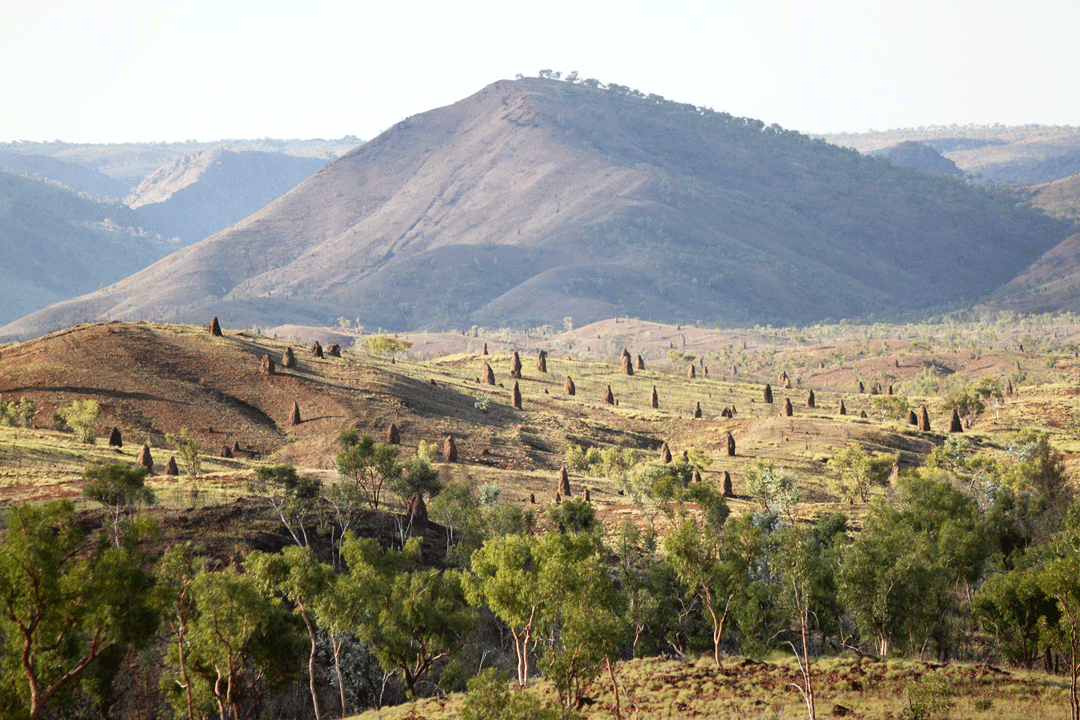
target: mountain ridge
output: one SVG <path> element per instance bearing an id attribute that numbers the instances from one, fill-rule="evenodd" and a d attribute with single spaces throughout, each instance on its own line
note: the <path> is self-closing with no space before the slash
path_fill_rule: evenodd
<path id="1" fill-rule="evenodd" d="M 894 166 L 760 121 L 633 94 L 537 79 L 497 82 L 458 103 L 411 117 L 326 166 L 289 192 L 241 222 L 107 289 L 6 327 L 0 333 L 24 337 L 59 327 L 73 318 L 182 320 L 219 314 L 236 325 L 331 324 L 339 315 L 394 329 L 558 323 L 567 315 L 586 321 L 618 314 L 688 322 L 802 321 L 917 311 L 981 297 L 1009 280 L 1070 234 L 1068 225 L 1021 208 L 1002 192 Z"/>

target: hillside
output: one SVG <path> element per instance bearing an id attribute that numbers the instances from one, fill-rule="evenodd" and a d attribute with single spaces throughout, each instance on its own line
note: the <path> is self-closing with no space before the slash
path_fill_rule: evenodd
<path id="1" fill-rule="evenodd" d="M 646 627 L 615 627 L 623 641 L 597 639 L 612 663 L 583 679 L 576 708 L 583 717 L 672 717 L 771 717 L 802 712 L 799 670 L 785 640 L 799 637 L 779 599 L 780 536 L 789 526 L 812 532 L 836 512 L 846 517 L 831 539 L 843 553 L 818 552 L 824 597 L 844 599 L 811 629 L 811 668 L 820 716 L 891 717 L 935 675 L 959 717 L 1028 717 L 1065 707 L 1069 676 L 1041 671 L 1041 647 L 1022 664 L 1004 663 L 1006 634 L 970 614 L 972 586 L 978 599 L 1004 563 L 994 555 L 971 584 L 950 583 L 934 560 L 995 543 L 1006 530 L 1024 539 L 1030 522 L 1063 517 L 1025 498 L 1012 506 L 1014 440 L 1019 430 L 1046 431 L 1062 486 L 1075 486 L 1080 459 L 1076 402 L 1078 326 L 1073 319 L 1000 315 L 974 321 L 714 330 L 615 318 L 563 332 L 409 334 L 412 346 L 388 358 L 363 352 L 372 335 L 341 327 L 308 330 L 322 342 L 356 340 L 337 357 L 314 358 L 295 338 L 279 339 L 231 329 L 214 338 L 204 327 L 112 322 L 86 325 L 0 348 L 0 399 L 35 403 L 28 427 L 0 423 L 0 507 L 63 497 L 74 501 L 76 524 L 95 543 L 110 518 L 83 495 L 87 466 L 133 462 L 143 442 L 152 450 L 156 472 L 146 479 L 159 504 L 140 510 L 161 528 L 137 546 L 143 560 L 180 545 L 191 551 L 202 578 L 223 578 L 256 550 L 276 555 L 295 545 L 271 501 L 283 501 L 249 486 L 258 465 L 289 463 L 323 482 L 318 516 L 307 516 L 313 556 L 340 580 L 359 571 L 338 569 L 332 550 L 339 523 L 386 548 L 405 542 L 401 532 L 423 536 L 423 559 L 394 570 L 405 580 L 434 566 L 451 577 L 473 548 L 517 532 L 498 520 L 532 514 L 536 526 L 521 541 L 581 537 L 557 524 L 559 466 L 568 465 L 570 492 L 598 523 L 594 542 L 604 542 L 602 581 L 620 578 L 619 596 L 643 605 L 587 605 L 590 614 L 619 608 L 632 623 L 646 611 Z M 309 661 L 306 639 L 280 646 L 288 682 L 268 690 L 263 707 L 289 707 L 289 717 L 318 717 L 307 694 L 318 695 L 323 710 L 341 717 L 385 702 L 362 717 L 459 717 L 466 681 L 481 667 L 514 667 L 503 611 L 475 609 L 481 623 L 452 658 L 426 670 L 417 701 L 407 702 L 397 672 L 365 659 L 347 667 L 341 706 L 329 652 Z M 685 516 L 656 517 L 628 479 L 679 465 L 685 451 L 701 474 L 692 487 L 722 489 L 726 472 L 732 480 L 723 538 L 741 542 L 723 546 L 752 560 L 723 574 L 746 574 L 716 662 L 712 660 L 709 617 L 690 586 L 668 573 L 674 552 L 666 542 L 626 541 L 629 526 L 643 533 L 655 522 L 666 538 Z M 457 460 L 435 450 L 432 461 L 443 489 L 429 504 L 429 520 L 403 532 L 400 497 L 342 511 L 336 491 L 352 484 L 333 467 L 339 431 L 349 427 L 383 440 L 392 422 L 399 428 L 402 460 L 451 435 L 458 446 Z M 938 529 L 888 537 L 900 552 L 872 556 L 893 588 L 895 576 L 924 583 L 889 598 L 898 627 L 892 652 L 874 653 L 877 641 L 850 609 L 854 593 L 834 591 L 834 580 L 865 566 L 862 539 L 883 532 L 873 517 L 892 507 Z M 168 705 L 176 669 L 174 624 L 164 624 L 149 645 L 127 655 L 112 699 L 117 717 Z M 865 499 L 842 499 L 836 460 L 852 446 L 899 466 L 901 478 L 881 479 Z M 798 497 L 772 525 L 750 486 L 751 471 L 767 460 L 797 479 Z M 933 662 L 920 633 L 930 580 L 948 591 L 947 663 Z M 1002 397 L 990 398 L 959 434 L 947 432 L 951 394 L 981 379 L 1006 383 Z M 96 400 L 102 412 L 91 428 L 98 441 L 87 445 L 56 425 L 54 411 L 78 400 Z M 186 430 L 201 448 L 202 470 L 193 477 L 163 473 L 165 459 L 180 454 L 169 434 Z M 560 704 L 540 653 L 555 637 L 544 624 L 527 693 L 548 708 Z M 631 468 L 622 474 L 573 464 L 574 447 L 620 452 Z M 926 507 L 908 502 L 916 467 L 929 485 L 956 505 L 946 525 L 941 496 L 928 494 Z M 263 597 L 191 590 L 198 611 Z M 927 408 L 931 428 L 915 429 L 884 399 Z M 297 367 L 260 372 L 263 354 L 278 360 L 288 346 L 296 353 Z M 619 370 L 622 347 L 646 360 L 631 375 Z M 184 579 L 160 564 L 153 569 L 162 586 Z M 511 350 L 522 353 L 522 378 L 508 377 Z M 13 512 L 0 521 L 0 537 L 17 531 Z M 656 462 L 663 442 L 677 459 L 670 466 Z M 541 347 L 548 350 L 546 373 L 532 361 Z M 124 436 L 122 448 L 105 441 L 114 427 Z M 509 405 L 513 386 L 520 387 L 522 408 Z M 479 380 L 487 362 L 494 372 L 494 385 Z M 527 575 L 540 552 L 513 571 Z M 278 604 L 281 590 L 268 587 L 261 592 Z M 296 618 L 278 632 L 302 633 Z M 71 697 L 89 698 L 88 684 L 77 687 Z M 288 420 L 293 402 L 300 408 L 300 423 Z M 847 623 L 846 637 L 837 637 L 833 622 Z M 566 376 L 574 377 L 576 394 L 564 392 Z M 257 671 L 265 656 L 245 656 Z M 330 628 L 321 608 L 316 624 Z M 775 402 L 763 400 L 767 381 Z M 728 453 L 728 432 L 739 448 Z"/>
<path id="2" fill-rule="evenodd" d="M 913 167 L 925 173 L 958 176 L 963 174 L 954 162 L 942 156 L 939 152 L 925 144 L 912 141 L 906 141 L 884 149 L 872 151 L 870 155 L 879 155 L 885 157 L 895 165 Z"/>
<path id="3" fill-rule="evenodd" d="M 189 245 L 213 234 L 245 218 L 294 187 L 326 164 L 323 159 L 290 156 L 281 153 L 248 151 L 238 152 L 221 148 L 194 151 L 160 168 L 145 178 L 125 201 L 150 226 L 158 228 L 168 237 L 178 236 L 183 245 Z"/>
<path id="4" fill-rule="evenodd" d="M 259 139 L 225 139 L 210 141 L 187 140 L 174 142 L 72 143 L 60 141 L 42 142 L 23 141 L 0 143 L 0 154 L 11 156 L 46 156 L 104 174 L 121 183 L 124 189 L 117 197 L 123 197 L 132 191 L 150 174 L 192 152 L 220 148 L 236 151 L 255 151 L 287 154 L 291 156 L 329 161 L 359 145 L 362 141 L 354 136 L 348 136 L 338 139 L 312 139 L 308 140 L 263 138 Z"/>
<path id="5" fill-rule="evenodd" d="M 96 198 L 103 199 L 119 200 L 127 194 L 127 186 L 112 177 L 72 162 L 66 162 L 46 155 L 18 154 L 0 152 L 0 168 L 16 173 L 53 182 L 77 193 L 85 193 Z"/>
<path id="6" fill-rule="evenodd" d="M 107 289 L 46 310 L 0 330 L 0 337 L 31 337 L 85 318 L 195 319 L 218 315 L 234 325 L 331 324 L 339 317 L 360 317 L 364 325 L 394 328 L 560 324 L 567 315 L 584 322 L 620 314 L 670 321 L 744 322 L 810 322 L 828 318 L 895 314 L 978 298 L 1007 281 L 1070 234 L 1065 225 L 1019 207 L 1007 196 L 947 178 L 930 177 L 756 121 L 611 89 L 530 79 L 499 82 L 458 103 L 410 118 L 328 166 L 253 216 Z"/>
<path id="7" fill-rule="evenodd" d="M 1025 186 L 1051 182 L 1080 172 L 1080 128 L 1032 125 L 1020 126 L 999 126 L 954 125 L 931 127 L 823 135 L 818 136 L 831 143 L 856 149 L 863 153 L 872 153 L 903 142 L 918 142 L 932 148 L 954 162 L 963 171 L 985 182 Z"/>
<path id="8" fill-rule="evenodd" d="M 4 289 L 0 307 L 0 322 L 8 322 L 73 295 L 97 290 L 147 266 L 172 251 L 175 247 L 143 228 L 144 221 L 128 208 L 117 203 L 97 202 L 45 181 L 0 170 L 0 284 Z"/>

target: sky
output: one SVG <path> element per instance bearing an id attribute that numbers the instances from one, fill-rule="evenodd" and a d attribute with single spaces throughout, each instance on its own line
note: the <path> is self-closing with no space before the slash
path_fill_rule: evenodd
<path id="1" fill-rule="evenodd" d="M 382 0 L 278 2 L 273 0 L 0 0 L 0 141 L 124 142 L 273 138 L 371 138 L 406 117 L 461 100 L 493 82 L 550 69 L 596 79 L 808 133 L 859 132 L 936 125 L 1080 125 L 1080 94 L 1075 83 L 1080 3 L 1076 0 L 648 0 L 541 0 Z"/>

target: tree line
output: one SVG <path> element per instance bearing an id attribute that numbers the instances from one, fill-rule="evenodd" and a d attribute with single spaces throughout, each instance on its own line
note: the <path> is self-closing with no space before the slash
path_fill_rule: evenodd
<path id="1" fill-rule="evenodd" d="M 12 507 L 0 553 L 0 717 L 134 717 L 138 702 L 166 703 L 173 717 L 231 720 L 282 715 L 328 718 L 403 699 L 470 688 L 470 718 L 494 703 L 523 717 L 573 713 L 592 684 L 618 660 L 663 654 L 684 658 L 708 652 L 718 668 L 732 652 L 756 657 L 780 649 L 795 653 L 804 672 L 800 690 L 813 716 L 813 657 L 840 653 L 1001 662 L 1065 673 L 1072 680 L 1073 718 L 1080 716 L 1080 507 L 1066 482 L 1061 459 L 1043 433 L 1021 432 L 995 454 L 977 453 L 954 438 L 892 483 L 876 481 L 883 468 L 852 449 L 842 458 L 853 503 L 871 499 L 857 532 L 841 512 L 800 521 L 798 478 L 768 462 L 757 463 L 747 477 L 757 509 L 732 517 L 723 494 L 698 479 L 708 454 L 694 451 L 669 463 L 637 463 L 619 454 L 594 467 L 615 477 L 638 513 L 615 528 L 602 528 L 589 502 L 566 499 L 542 516 L 502 499 L 497 485 L 442 484 L 430 465 L 431 447 L 403 462 L 398 449 L 346 429 L 339 438 L 338 482 L 329 488 L 286 465 L 259 467 L 250 486 L 287 528 L 292 543 L 278 552 L 254 551 L 232 564 L 214 560 L 188 543 L 151 554 L 149 540 L 161 533 L 150 513 L 138 511 L 153 502 L 144 469 L 115 464 L 87 467 L 85 495 L 107 509 L 100 534 L 88 537 L 70 499 Z M 417 501 L 427 499 L 428 516 L 446 531 L 441 562 L 424 562 L 416 526 Z M 546 709 L 506 692 L 498 672 L 521 687 L 540 676 L 553 682 L 560 706 Z M 389 547 L 355 534 L 360 516 L 391 508 L 397 532 Z M 138 673 L 161 666 L 152 683 Z"/>

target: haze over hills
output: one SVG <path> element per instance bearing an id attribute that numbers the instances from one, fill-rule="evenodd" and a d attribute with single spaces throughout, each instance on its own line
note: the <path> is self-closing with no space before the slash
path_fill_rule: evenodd
<path id="1" fill-rule="evenodd" d="M 1015 198 L 997 190 L 924 174 L 757 121 L 646 96 L 615 85 L 604 89 L 547 80 L 500 81 L 455 104 L 412 117 L 337 160 L 249 218 L 101 292 L 60 304 L 1 329 L 2 336 L 27 338 L 85 319 L 195 320 L 217 315 L 230 325 L 331 324 L 341 315 L 388 328 L 559 324 L 568 315 L 580 323 L 620 314 L 683 322 L 811 322 L 827 318 L 881 316 L 971 301 L 1000 287 L 1072 233 L 1069 224 L 1016 205 Z"/>
<path id="2" fill-rule="evenodd" d="M 82 192 L 97 198 L 119 200 L 127 194 L 127 187 L 121 182 L 105 174 L 78 164 L 64 161 L 45 155 L 0 153 L 0 168 L 16 173 L 51 181 L 78 193 Z"/>
<path id="3" fill-rule="evenodd" d="M 159 228 L 168 236 L 176 236 L 186 245 L 196 242 L 250 215 L 289 190 L 326 164 L 325 159 L 291 156 L 280 153 L 228 150 L 221 147 L 194 151 L 160 168 L 144 180 L 125 201 L 152 227 Z"/>
<path id="4" fill-rule="evenodd" d="M 8 322 L 77 293 L 86 293 L 123 278 L 168 254 L 176 247 L 140 227 L 142 222 L 135 212 L 121 204 L 94 201 L 50 183 L 0 170 L 0 286 L 3 290 L 0 306 L 0 321 Z"/>
<path id="5" fill-rule="evenodd" d="M 34 155 L 47 156 L 105 174 L 122 183 L 125 189 L 118 197 L 126 196 L 148 176 L 168 164 L 192 152 L 220 148 L 237 151 L 254 151 L 280 153 L 298 157 L 315 158 L 330 161 L 362 143 L 359 138 L 350 135 L 339 139 L 225 139 L 206 142 L 195 140 L 171 142 L 87 143 L 69 143 L 61 141 L 39 142 L 17 141 L 0 144 L 0 155 L 17 156 Z M 46 178 L 61 180 L 44 173 Z"/>
<path id="6" fill-rule="evenodd" d="M 965 173 L 970 173 L 982 182 L 998 182 L 1021 186 L 1041 184 L 1080 173 L 1080 128 L 1036 125 L 1016 126 L 999 126 L 954 125 L 854 133 L 831 134 L 818 136 L 831 143 L 856 149 L 867 154 L 883 150 L 903 142 L 917 142 L 933 149 L 954 162 Z"/>

